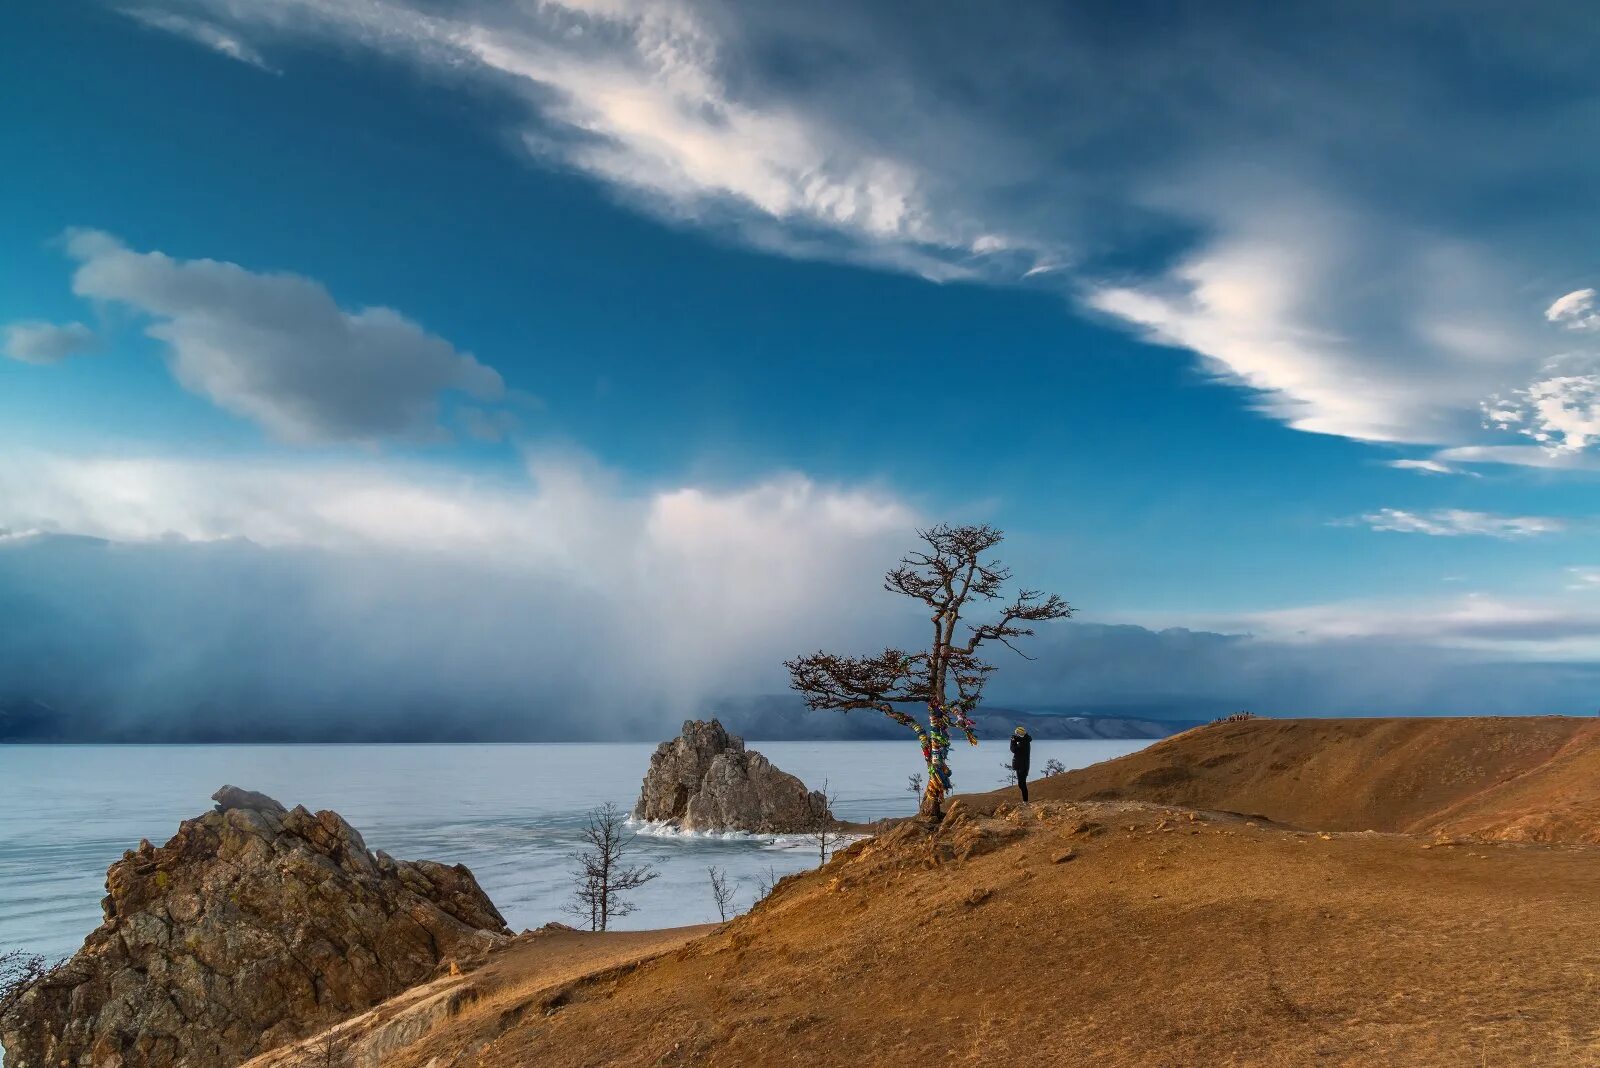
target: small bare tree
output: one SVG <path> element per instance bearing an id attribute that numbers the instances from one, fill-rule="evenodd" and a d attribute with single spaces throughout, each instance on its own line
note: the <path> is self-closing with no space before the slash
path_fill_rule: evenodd
<path id="1" fill-rule="evenodd" d="M 775 868 L 769 866 L 765 873 L 757 873 L 756 878 L 756 901 L 761 901 L 770 895 L 777 884 L 783 877 L 776 872 Z"/>
<path id="2" fill-rule="evenodd" d="M 320 1033 L 307 1041 L 304 1047 L 307 1056 L 301 1063 L 312 1068 L 345 1068 L 349 1061 L 350 1043 L 345 1035 L 331 1029 Z"/>
<path id="3" fill-rule="evenodd" d="M 626 830 L 625 817 L 615 804 L 608 802 L 603 807 L 590 810 L 581 837 L 588 847 L 571 853 L 570 858 L 575 864 L 573 899 L 562 907 L 565 912 L 588 922 L 590 931 L 607 931 L 610 921 L 632 913 L 637 907 L 624 896 L 656 878 L 659 873 L 649 864 L 624 863 L 635 847 L 636 837 Z"/>
<path id="4" fill-rule="evenodd" d="M 734 902 L 736 881 L 730 883 L 724 870 L 715 866 L 708 866 L 707 870 L 713 898 L 721 921 L 726 922 L 734 909 Z"/>
<path id="5" fill-rule="evenodd" d="M 0 951 L 0 1016 L 9 1010 L 23 995 L 43 978 L 49 970 L 43 956 L 27 954 L 19 950 Z"/>
<path id="6" fill-rule="evenodd" d="M 1042 769 L 1042 776 L 1047 777 L 1064 773 L 1068 770 L 1064 764 L 1059 759 L 1052 757 L 1046 761 Z"/>
<path id="7" fill-rule="evenodd" d="M 949 767 L 950 727 L 960 728 L 970 744 L 978 744 L 972 714 L 993 667 L 977 654 L 986 643 L 998 642 L 1016 651 L 1013 640 L 1033 635 L 1032 624 L 1065 618 L 1073 611 L 1058 595 L 1021 588 L 992 621 L 966 627 L 958 636 L 964 614 L 973 606 L 1000 600 L 1012 574 L 997 561 L 985 557 L 1003 538 L 1003 533 L 988 526 L 952 526 L 943 524 L 918 532 L 926 547 L 908 554 L 885 576 L 884 589 L 919 601 L 931 610 L 932 640 L 927 650 L 914 653 L 892 647 L 868 657 L 819 652 L 787 661 L 792 686 L 804 696 L 808 709 L 847 712 L 858 709 L 876 710 L 912 730 L 920 742 L 928 770 L 922 808 L 930 817 L 942 816 L 942 801 L 952 784 Z M 901 705 L 926 706 L 927 728 Z"/>
<path id="8" fill-rule="evenodd" d="M 817 845 L 819 858 L 819 867 L 824 866 L 842 836 L 838 821 L 830 814 L 837 801 L 837 796 L 831 789 L 826 778 L 822 785 L 821 792 L 825 801 L 820 810 L 813 810 L 808 833 Z"/>
<path id="9" fill-rule="evenodd" d="M 924 782 L 922 774 L 915 773 L 908 776 L 907 790 L 917 796 L 920 797 L 924 791 Z"/>

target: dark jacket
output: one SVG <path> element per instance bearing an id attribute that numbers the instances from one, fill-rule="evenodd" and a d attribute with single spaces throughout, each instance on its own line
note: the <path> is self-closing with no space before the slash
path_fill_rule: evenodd
<path id="1" fill-rule="evenodd" d="M 1010 741 L 1010 747 L 1012 755 L 1012 768 L 1026 773 L 1030 765 L 1031 749 L 1031 736 L 1013 734 Z"/>

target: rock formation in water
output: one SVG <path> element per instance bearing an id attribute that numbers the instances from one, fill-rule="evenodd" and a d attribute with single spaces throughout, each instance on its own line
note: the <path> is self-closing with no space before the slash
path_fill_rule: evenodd
<path id="1" fill-rule="evenodd" d="M 833 822 L 823 793 L 809 790 L 801 780 L 776 768 L 761 754 L 746 750 L 743 740 L 728 733 L 716 719 L 708 721 L 685 721 L 680 737 L 661 744 L 653 755 L 633 816 L 638 819 L 672 822 L 686 830 L 705 831 L 737 830 L 761 833 L 793 833 L 814 829 L 820 820 Z"/>
<path id="2" fill-rule="evenodd" d="M 464 866 L 398 861 L 367 849 L 359 833 L 332 811 L 290 810 L 261 794 L 227 786 L 216 793 L 217 808 L 183 823 L 171 841 L 157 849 L 146 840 L 108 869 L 103 922 L 76 955 L 27 992 L 0 1020 L 6 1068 L 223 1068 L 327 1026 L 447 970 L 450 962 L 481 955 L 510 937 L 503 919 Z"/>

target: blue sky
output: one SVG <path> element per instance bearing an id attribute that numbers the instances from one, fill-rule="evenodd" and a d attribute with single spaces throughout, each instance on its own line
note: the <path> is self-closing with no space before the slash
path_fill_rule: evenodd
<path id="1" fill-rule="evenodd" d="M 979 9 L 587 0 L 522 8 L 464 0 L 149 0 L 127 4 L 25 1 L 8 6 L 0 47 L 0 325 L 0 513 L 18 574 L 41 539 L 86 534 L 127 550 L 127 569 L 152 545 L 247 543 L 275 561 L 362 557 L 401 614 L 429 615 L 429 588 L 396 593 L 420 568 L 487 574 L 485 598 L 526 578 L 556 604 L 594 590 L 619 615 L 655 618 L 689 580 L 720 589 L 665 624 L 689 632 L 764 636 L 686 671 L 677 700 L 693 703 L 716 678 L 769 687 L 771 672 L 728 668 L 825 640 L 831 621 L 893 621 L 870 579 L 929 518 L 1003 526 L 1019 573 L 1070 597 L 1084 622 L 1189 628 L 1306 649 L 1366 642 L 1495 662 L 1593 661 L 1600 629 L 1600 556 L 1592 552 L 1600 353 L 1596 26 L 1582 5 L 1543 4 L 1531 15 L 1463 3 L 1264 12 L 1257 5 L 1037 4 L 998 21 Z M 504 643 L 510 664 L 539 640 L 508 603 L 406 650 Z M 343 602 L 321 624 L 351 646 L 373 643 L 368 620 Z M 598 611 L 589 637 L 625 645 L 627 627 Z M 187 606 L 189 616 L 222 610 L 225 586 Z M 625 650 L 642 679 L 660 666 Z"/>

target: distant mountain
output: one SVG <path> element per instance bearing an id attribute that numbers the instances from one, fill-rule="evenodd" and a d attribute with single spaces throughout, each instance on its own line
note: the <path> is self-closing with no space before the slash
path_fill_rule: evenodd
<path id="1" fill-rule="evenodd" d="M 60 727 L 60 717 L 55 709 L 39 701 L 28 699 L 0 701 L 0 742 L 16 742 L 50 740 Z"/>
<path id="2" fill-rule="evenodd" d="M 332 742 L 368 743 L 393 742 L 658 741 L 675 734 L 683 718 L 719 718 L 731 732 L 753 740 L 858 740 L 906 738 L 907 729 L 876 713 L 809 713 L 794 694 L 772 694 L 708 701 L 676 718 L 664 712 L 649 716 L 531 715 L 527 709 L 481 706 L 441 709 L 437 703 L 420 701 L 409 707 L 264 710 L 237 706 L 191 709 L 154 717 L 121 717 L 26 697 L 0 698 L 0 743 L 146 743 L 189 744 Z M 981 706 L 976 717 L 982 737 L 1006 736 L 1020 723 L 1040 739 L 1159 738 L 1216 717 L 1216 711 L 1197 708 L 1184 717 L 1164 708 L 1017 708 Z"/>
<path id="3" fill-rule="evenodd" d="M 1225 714 L 1202 708 L 1202 715 L 1170 715 L 1171 709 L 1159 709 L 1168 715 L 1151 715 L 1127 708 L 1091 710 L 1063 706 L 1025 710 L 1008 707 L 981 705 L 975 717 L 981 737 L 1008 736 L 1016 726 L 1023 725 L 1038 739 L 1120 739 L 1161 738 Z M 761 740 L 852 739 L 899 739 L 907 736 L 907 729 L 880 714 L 864 710 L 849 713 L 809 712 L 793 695 L 770 695 L 712 702 L 713 712 L 730 730 L 746 738 Z"/>

